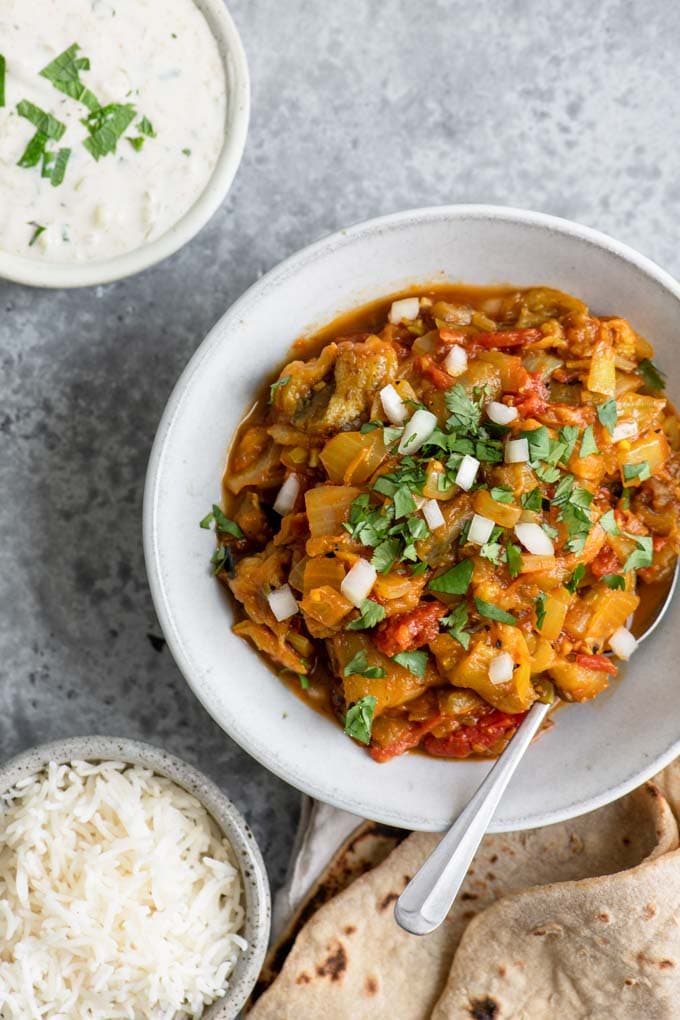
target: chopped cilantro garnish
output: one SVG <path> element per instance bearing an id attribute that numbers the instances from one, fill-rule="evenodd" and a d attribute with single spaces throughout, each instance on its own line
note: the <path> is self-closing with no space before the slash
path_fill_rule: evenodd
<path id="1" fill-rule="evenodd" d="M 385 677 L 386 673 L 385 668 L 378 666 L 370 666 L 367 659 L 366 652 L 361 648 L 347 664 L 344 669 L 344 676 L 349 676 L 355 674 L 360 675 L 369 679 L 380 679 Z"/>
<path id="2" fill-rule="evenodd" d="M 285 386 L 290 382 L 292 377 L 289 375 L 281 378 L 276 381 L 270 385 L 269 390 L 269 404 L 273 403 L 274 396 L 277 390 L 281 387 Z"/>
<path id="3" fill-rule="evenodd" d="M 466 651 L 470 643 L 470 634 L 464 630 L 468 623 L 468 611 L 464 602 L 457 606 L 445 617 L 440 620 L 440 624 L 447 629 L 449 635 L 459 642 Z"/>
<path id="4" fill-rule="evenodd" d="M 638 366 L 638 371 L 645 383 L 646 388 L 654 390 L 661 390 L 665 389 L 665 377 L 652 360 L 646 358 L 641 361 Z"/>
<path id="5" fill-rule="evenodd" d="M 236 522 L 226 516 L 217 504 L 213 504 L 211 511 L 199 522 L 199 526 L 204 529 L 209 529 L 214 521 L 216 533 L 228 534 L 240 540 L 245 537 L 243 532 Z"/>
<path id="6" fill-rule="evenodd" d="M 520 548 L 516 544 L 509 542 L 506 549 L 508 569 L 511 577 L 517 577 L 521 571 L 522 557 Z"/>
<path id="7" fill-rule="evenodd" d="M 361 602 L 360 616 L 347 625 L 347 630 L 363 630 L 372 628 L 385 618 L 386 614 L 385 609 L 378 603 L 370 599 L 366 599 Z"/>
<path id="8" fill-rule="evenodd" d="M 186 156 L 190 156 L 192 151 L 190 148 L 184 148 L 180 151 Z"/>
<path id="9" fill-rule="evenodd" d="M 300 684 L 302 690 L 309 690 L 309 679 L 307 675 L 301 674 L 297 674 Z"/>
<path id="10" fill-rule="evenodd" d="M 542 508 L 542 500 L 543 498 L 541 489 L 537 487 L 527 493 L 523 494 L 521 497 L 521 505 L 524 509 L 534 511 L 540 511 Z"/>
<path id="11" fill-rule="evenodd" d="M 633 464 L 623 464 L 623 476 L 625 481 L 630 481 L 636 479 L 643 481 L 648 479 L 652 476 L 649 464 L 646 460 Z"/>
<path id="12" fill-rule="evenodd" d="M 211 557 L 210 561 L 214 568 L 214 574 L 217 575 L 224 569 L 231 577 L 233 574 L 233 559 L 231 549 L 227 546 L 219 545 Z"/>
<path id="13" fill-rule="evenodd" d="M 59 120 L 27 100 L 22 100 L 17 105 L 17 113 L 22 117 L 28 120 L 37 128 L 38 132 L 44 134 L 48 138 L 56 141 L 60 140 L 66 130 L 66 126 Z"/>
<path id="14" fill-rule="evenodd" d="M 545 592 L 541 592 L 534 601 L 534 606 L 536 615 L 537 627 L 540 631 L 544 623 L 546 615 L 546 608 L 547 596 Z"/>
<path id="15" fill-rule="evenodd" d="M 616 522 L 614 511 L 611 509 L 604 514 L 600 518 L 598 522 L 606 533 L 615 536 L 620 534 L 620 530 Z"/>
<path id="16" fill-rule="evenodd" d="M 92 112 L 100 109 L 100 103 L 94 95 L 80 80 L 80 71 L 91 69 L 89 58 L 77 57 L 78 44 L 73 44 L 44 68 L 40 71 L 40 75 L 49 80 L 54 87 L 71 98 L 83 104 Z"/>
<path id="17" fill-rule="evenodd" d="M 556 467 L 547 465 L 535 464 L 534 469 L 535 473 L 539 479 L 549 484 L 552 484 L 560 478 L 560 470 Z"/>
<path id="18" fill-rule="evenodd" d="M 31 168 L 38 165 L 45 154 L 47 145 L 49 140 L 47 135 L 39 130 L 30 140 L 17 163 L 17 165 L 23 168 Z"/>
<path id="19" fill-rule="evenodd" d="M 560 428 L 559 433 L 560 439 L 565 446 L 565 450 L 562 461 L 566 464 L 570 459 L 579 436 L 579 430 L 577 426 L 571 426 L 567 425 Z"/>
<path id="20" fill-rule="evenodd" d="M 424 651 L 406 651 L 392 656 L 393 661 L 404 668 L 417 677 L 421 679 L 425 677 L 428 659 L 428 653 Z"/>
<path id="21" fill-rule="evenodd" d="M 371 559 L 371 563 L 378 573 L 388 573 L 396 561 L 399 557 L 401 549 L 401 544 L 397 538 L 389 538 L 379 543 L 375 548 L 374 553 Z"/>
<path id="22" fill-rule="evenodd" d="M 475 597 L 475 603 L 478 613 L 482 616 L 495 621 L 511 625 L 517 625 L 517 620 L 512 614 L 493 604 Z"/>
<path id="23" fill-rule="evenodd" d="M 429 590 L 455 595 L 465 595 L 468 589 L 473 575 L 474 564 L 471 559 L 464 559 L 452 568 L 430 581 L 428 586 Z"/>
<path id="24" fill-rule="evenodd" d="M 584 431 L 579 454 L 579 458 L 581 459 L 600 452 L 595 439 L 594 430 L 592 425 L 588 425 Z"/>
<path id="25" fill-rule="evenodd" d="M 504 486 L 498 486 L 491 488 L 490 492 L 493 499 L 500 503 L 509 504 L 513 502 L 514 498 L 514 492 L 510 487 Z"/>
<path id="26" fill-rule="evenodd" d="M 394 493 L 393 498 L 395 513 L 395 519 L 407 516 L 416 511 L 416 505 L 408 487 L 404 485 L 398 487 Z"/>
<path id="27" fill-rule="evenodd" d="M 625 590 L 626 584 L 625 579 L 623 576 L 616 574 L 609 574 L 601 577 L 600 580 L 607 587 L 614 590 Z"/>
<path id="28" fill-rule="evenodd" d="M 112 103 L 92 111 L 82 122 L 87 128 L 89 135 L 83 143 L 94 159 L 98 160 L 115 151 L 118 142 L 136 116 L 136 108 L 130 104 L 122 104 Z"/>
<path id="29" fill-rule="evenodd" d="M 156 133 L 150 120 L 145 116 L 143 116 L 137 125 L 137 128 L 142 134 L 152 138 L 156 138 Z"/>
<path id="30" fill-rule="evenodd" d="M 585 575 L 586 571 L 584 564 L 580 563 L 576 567 L 569 581 L 565 585 L 568 591 L 575 593 L 581 580 L 582 580 Z"/>
<path id="31" fill-rule="evenodd" d="M 547 427 L 541 426 L 535 430 L 525 431 L 521 432 L 521 437 L 528 439 L 530 460 L 535 461 L 548 460 L 551 451 L 550 440 L 550 436 Z"/>
<path id="32" fill-rule="evenodd" d="M 47 229 L 45 226 L 38 224 L 33 221 L 29 221 L 29 225 L 34 227 L 33 233 L 29 242 L 29 247 L 34 245 L 43 232 Z"/>
<path id="33" fill-rule="evenodd" d="M 575 477 L 566 473 L 561 479 L 556 488 L 551 502 L 558 506 L 564 506 L 568 502 L 572 495 L 575 482 Z"/>
<path id="34" fill-rule="evenodd" d="M 445 393 L 445 403 L 450 415 L 447 421 L 447 426 L 452 430 L 460 429 L 473 435 L 478 435 L 481 418 L 481 404 L 472 400 L 461 384 L 457 384 Z"/>
<path id="35" fill-rule="evenodd" d="M 612 434 L 617 423 L 618 417 L 617 404 L 613 398 L 598 406 L 597 411 L 598 418 L 601 424 Z"/>
<path id="36" fill-rule="evenodd" d="M 344 719 L 344 732 L 349 736 L 366 745 L 370 743 L 372 725 L 376 703 L 376 698 L 372 695 L 365 695 L 349 708 Z"/>
<path id="37" fill-rule="evenodd" d="M 636 548 L 629 556 L 623 568 L 624 573 L 635 570 L 646 568 L 651 566 L 653 561 L 653 538 L 649 536 L 628 535 L 636 541 Z"/>

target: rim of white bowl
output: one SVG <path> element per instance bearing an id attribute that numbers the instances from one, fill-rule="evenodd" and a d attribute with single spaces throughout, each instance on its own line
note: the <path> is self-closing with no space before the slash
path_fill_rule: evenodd
<path id="1" fill-rule="evenodd" d="M 237 28 L 223 0 L 191 0 L 203 15 L 218 44 L 225 71 L 228 93 L 224 141 L 213 172 L 204 189 L 183 216 L 156 240 L 126 253 L 109 258 L 80 263 L 63 263 L 35 260 L 0 251 L 0 279 L 35 287 L 67 289 L 107 284 L 142 272 L 169 257 L 194 238 L 213 216 L 227 196 L 241 161 L 247 136 L 250 114 L 250 80 L 246 54 Z"/>
<path id="2" fill-rule="evenodd" d="M 575 237 L 634 266 L 643 274 L 680 301 L 680 284 L 654 261 L 627 245 L 597 230 L 559 216 L 507 206 L 476 203 L 433 206 L 406 210 L 363 221 L 325 236 L 298 251 L 279 263 L 247 289 L 223 314 L 191 357 L 172 391 L 159 424 L 148 463 L 143 502 L 143 539 L 146 568 L 151 592 L 158 619 L 174 660 L 194 694 L 219 725 L 224 729 L 212 700 L 192 677 L 202 668 L 188 653 L 169 606 L 162 577 L 156 525 L 159 502 L 159 481 L 168 437 L 195 375 L 214 348 L 222 343 L 219 326 L 225 316 L 243 317 L 259 296 L 323 255 L 365 236 L 401 228 L 406 224 L 450 218 L 492 219 L 545 228 L 557 234 Z M 599 794 L 538 815 L 521 815 L 505 820 L 502 826 L 491 822 L 488 832 L 518 831 L 561 822 L 597 809 L 625 795 L 650 778 L 680 755 L 680 735 L 667 749 Z M 314 777 L 271 760 L 237 721 L 233 719 L 227 734 L 267 769 L 305 794 L 352 813 L 362 814 L 359 802 L 315 781 Z M 400 827 L 413 828 L 413 819 L 392 811 L 385 811 L 375 820 Z"/>
<path id="3" fill-rule="evenodd" d="M 271 901 L 268 877 L 260 849 L 250 828 L 238 809 L 216 783 L 195 767 L 158 746 L 125 737 L 94 735 L 61 739 L 26 750 L 0 764 L 0 798 L 20 780 L 40 772 L 52 761 L 61 764 L 76 761 L 122 761 L 126 764 L 142 766 L 168 778 L 197 799 L 206 809 L 230 844 L 239 865 L 246 903 L 244 934 L 249 943 L 248 949 L 240 954 L 230 976 L 228 994 L 205 1008 L 201 1020 L 234 1020 L 247 1000 L 259 976 L 267 950 L 271 924 Z"/>

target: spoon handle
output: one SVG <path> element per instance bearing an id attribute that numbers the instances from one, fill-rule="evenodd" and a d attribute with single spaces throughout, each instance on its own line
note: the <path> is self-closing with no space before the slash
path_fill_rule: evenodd
<path id="1" fill-rule="evenodd" d="M 542 702 L 535 702 L 506 749 L 499 758 L 468 804 L 449 830 L 406 887 L 395 904 L 395 919 L 402 928 L 415 935 L 427 934 L 439 927 L 444 920 L 461 886 L 473 857 L 490 823 L 500 799 L 532 740 L 552 706 Z"/>

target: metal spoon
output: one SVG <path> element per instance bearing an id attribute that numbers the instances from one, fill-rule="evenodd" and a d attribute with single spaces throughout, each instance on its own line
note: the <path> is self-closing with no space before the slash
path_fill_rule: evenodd
<path id="1" fill-rule="evenodd" d="M 467 873 L 469 866 L 488 827 L 504 792 L 530 744 L 555 702 L 554 697 L 542 702 L 534 703 L 510 742 L 468 804 L 401 894 L 395 905 L 395 919 L 402 928 L 415 935 L 425 935 L 439 927 L 447 916 Z M 680 564 L 676 564 L 676 568 L 665 599 L 656 616 L 644 632 L 638 636 L 638 643 L 648 638 L 660 623 L 673 597 L 677 585 Z"/>

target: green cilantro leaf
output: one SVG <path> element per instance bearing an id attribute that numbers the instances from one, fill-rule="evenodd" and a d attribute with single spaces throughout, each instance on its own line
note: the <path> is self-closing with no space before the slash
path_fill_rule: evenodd
<path id="1" fill-rule="evenodd" d="M 508 569 L 511 577 L 517 577 L 521 571 L 522 557 L 520 547 L 510 541 L 507 546 L 506 552 L 507 556 Z"/>
<path id="2" fill-rule="evenodd" d="M 592 425 L 588 425 L 584 431 L 579 454 L 579 459 L 582 459 L 586 457 L 600 452 L 595 439 L 594 430 Z"/>
<path id="3" fill-rule="evenodd" d="M 376 698 L 372 695 L 366 695 L 348 709 L 344 722 L 344 732 L 349 736 L 366 745 L 370 743 L 372 726 L 376 703 Z"/>
<path id="4" fill-rule="evenodd" d="M 34 245 L 43 232 L 47 229 L 45 226 L 38 224 L 33 221 L 29 221 L 29 225 L 34 227 L 33 233 L 29 242 L 29 247 Z"/>
<path id="5" fill-rule="evenodd" d="M 468 611 L 464 602 L 457 606 L 445 617 L 440 620 L 440 624 L 447 629 L 448 634 L 459 642 L 466 651 L 470 643 L 470 634 L 465 631 L 468 621 Z"/>
<path id="6" fill-rule="evenodd" d="M 561 440 L 565 446 L 565 450 L 562 461 L 566 464 L 570 459 L 575 447 L 579 434 L 579 430 L 577 426 L 571 426 L 567 425 L 559 429 L 559 435 Z"/>
<path id="7" fill-rule="evenodd" d="M 514 492 L 510 487 L 504 486 L 498 486 L 491 488 L 490 492 L 493 499 L 499 503 L 510 504 L 514 501 Z"/>
<path id="8" fill-rule="evenodd" d="M 521 432 L 521 437 L 528 439 L 530 460 L 535 461 L 548 460 L 551 451 L 550 438 L 549 432 L 546 426 L 541 426 L 535 430 L 525 431 Z"/>
<path id="9" fill-rule="evenodd" d="M 217 504 L 213 504 L 211 511 L 199 522 L 199 526 L 204 529 L 209 529 L 212 523 L 215 522 L 215 530 L 217 533 L 228 534 L 240 540 L 245 537 L 243 532 L 236 522 L 226 516 Z"/>
<path id="10" fill-rule="evenodd" d="M 133 105 L 112 103 L 91 112 L 82 122 L 86 127 L 90 135 L 83 143 L 94 159 L 98 160 L 115 151 L 118 142 L 136 116 L 136 110 Z"/>
<path id="11" fill-rule="evenodd" d="M 395 520 L 408 515 L 415 512 L 416 506 L 412 494 L 407 486 L 403 485 L 396 489 L 394 493 L 393 499 L 395 511 Z"/>
<path id="12" fill-rule="evenodd" d="M 401 549 L 401 544 L 398 538 L 389 538 L 381 542 L 376 546 L 372 557 L 371 562 L 375 569 L 380 573 L 388 573 L 400 555 Z"/>
<path id="13" fill-rule="evenodd" d="M 433 591 L 454 595 L 465 595 L 468 589 L 472 578 L 474 566 L 472 559 L 464 559 L 455 566 L 429 582 L 428 588 Z"/>
<path id="14" fill-rule="evenodd" d="M 373 600 L 366 599 L 361 602 L 360 616 L 347 625 L 346 630 L 363 630 L 372 628 L 385 618 L 386 614 L 384 607 Z"/>
<path id="15" fill-rule="evenodd" d="M 100 109 L 100 103 L 91 91 L 84 86 L 80 80 L 80 71 L 91 69 L 89 58 L 77 58 L 78 44 L 73 44 L 38 73 L 51 82 L 54 87 L 71 98 L 83 104 L 92 112 Z"/>
<path id="16" fill-rule="evenodd" d="M 640 569 L 643 569 L 651 566 L 653 561 L 653 538 L 649 536 L 628 535 L 636 541 L 636 548 L 629 556 L 623 568 L 624 573 Z"/>
<path id="17" fill-rule="evenodd" d="M 623 464 L 623 476 L 625 481 L 630 481 L 636 479 L 643 481 L 648 479 L 652 476 L 649 464 L 646 460 L 633 464 Z"/>
<path id="18" fill-rule="evenodd" d="M 474 435 L 478 435 L 482 412 L 480 404 L 473 401 L 461 384 L 457 384 L 445 393 L 445 403 L 450 415 L 447 421 L 447 426 L 452 430 L 460 430 Z"/>
<path id="19" fill-rule="evenodd" d="M 142 134 L 152 138 L 156 138 L 156 133 L 150 120 L 144 115 L 136 127 Z"/>
<path id="20" fill-rule="evenodd" d="M 279 379 L 270 385 L 269 390 L 269 398 L 268 403 L 272 404 L 276 391 L 281 387 L 286 386 L 290 382 L 292 377 L 288 375 Z"/>
<path id="21" fill-rule="evenodd" d="M 476 597 L 474 599 L 478 613 L 482 616 L 495 621 L 511 625 L 517 625 L 518 621 L 512 614 L 491 603 L 486 602 Z"/>
<path id="22" fill-rule="evenodd" d="M 607 534 L 615 536 L 620 535 L 620 530 L 616 522 L 614 510 L 610 510 L 601 516 L 598 522 L 599 524 Z"/>
<path id="23" fill-rule="evenodd" d="M 645 383 L 646 388 L 654 390 L 664 390 L 666 385 L 664 373 L 661 372 L 651 359 L 643 359 L 638 366 L 638 371 Z"/>
<path id="24" fill-rule="evenodd" d="M 361 648 L 346 665 L 343 672 L 345 677 L 355 674 L 360 675 L 369 679 L 380 679 L 386 677 L 386 672 L 384 668 L 379 666 L 370 666 L 367 659 L 366 652 Z"/>
<path id="25" fill-rule="evenodd" d="M 616 401 L 613 398 L 598 406 L 597 413 L 599 421 L 608 431 L 612 435 L 618 420 L 618 414 Z"/>
<path id="26" fill-rule="evenodd" d="M 403 667 L 418 678 L 423 679 L 425 676 L 428 660 L 428 653 L 424 651 L 406 651 L 392 656 L 392 661 Z"/>
<path id="27" fill-rule="evenodd" d="M 542 508 L 542 501 L 543 497 L 541 489 L 537 487 L 527 493 L 523 494 L 521 497 L 521 504 L 524 509 L 539 512 Z"/>
<path id="28" fill-rule="evenodd" d="M 546 609 L 547 595 L 545 592 L 541 592 L 534 601 L 534 605 L 538 630 L 540 630 L 544 623 L 546 615 Z"/>
<path id="29" fill-rule="evenodd" d="M 575 482 L 574 475 L 566 474 L 561 479 L 555 490 L 551 502 L 558 506 L 563 506 L 568 503 L 572 495 Z"/>
<path id="30" fill-rule="evenodd" d="M 307 675 L 301 674 L 297 674 L 300 684 L 302 690 L 309 690 L 309 679 Z"/>
<path id="31" fill-rule="evenodd" d="M 214 568 L 214 574 L 217 575 L 223 570 L 233 577 L 233 558 L 231 550 L 228 546 L 219 545 L 211 557 L 210 561 Z"/>
<path id="32" fill-rule="evenodd" d="M 575 593 L 582 579 L 584 578 L 586 571 L 584 564 L 580 563 L 576 567 L 569 581 L 565 585 L 568 591 Z"/>
<path id="33" fill-rule="evenodd" d="M 601 582 L 611 589 L 625 590 L 626 584 L 625 579 L 623 576 L 616 574 L 608 574 L 610 575 L 605 575 L 600 578 Z"/>
<path id="34" fill-rule="evenodd" d="M 560 478 L 560 470 L 556 467 L 547 465 L 535 464 L 534 469 L 535 473 L 539 479 L 549 484 L 552 484 Z"/>
<path id="35" fill-rule="evenodd" d="M 61 139 L 66 129 L 66 125 L 51 115 L 27 100 L 22 100 L 17 105 L 17 113 L 22 117 L 28 120 L 37 128 L 38 132 L 47 136 L 47 138 L 57 141 Z"/>

